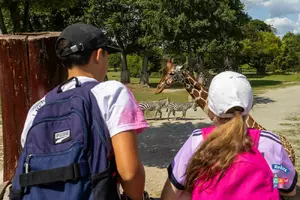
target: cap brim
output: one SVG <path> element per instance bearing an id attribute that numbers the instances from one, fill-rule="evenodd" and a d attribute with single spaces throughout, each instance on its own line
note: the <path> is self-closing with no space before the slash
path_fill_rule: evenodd
<path id="1" fill-rule="evenodd" d="M 122 49 L 112 46 L 106 46 L 102 49 L 105 49 L 108 53 L 109 54 L 117 53 L 122 52 Z"/>

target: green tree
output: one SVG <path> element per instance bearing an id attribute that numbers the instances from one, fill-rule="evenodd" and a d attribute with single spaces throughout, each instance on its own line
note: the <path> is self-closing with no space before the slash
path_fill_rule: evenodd
<path id="1" fill-rule="evenodd" d="M 160 21 L 159 15 L 157 15 L 157 11 L 160 7 L 159 6 L 159 0 L 153 0 L 152 1 L 146 0 L 138 0 L 137 2 L 141 9 L 141 18 L 142 16 L 141 27 L 142 34 L 139 40 L 140 51 L 139 53 L 143 58 L 142 66 L 140 74 L 140 84 L 149 86 L 149 81 L 150 71 L 149 66 L 152 66 L 149 62 L 157 62 L 157 58 L 161 53 L 159 46 L 161 45 L 161 36 L 159 28 L 156 24 Z M 157 65 L 152 63 L 155 67 Z"/>
<path id="2" fill-rule="evenodd" d="M 130 73 L 128 69 L 127 62 L 127 55 L 139 52 L 139 45 L 138 40 L 142 33 L 140 26 L 142 18 L 141 17 L 141 9 L 136 0 L 105 0 L 107 1 L 99 0 L 90 0 L 90 8 L 87 13 L 88 18 L 86 19 L 90 23 L 102 28 L 107 32 L 111 39 L 115 41 L 122 50 L 121 56 L 122 60 L 121 75 L 121 83 L 130 83 Z"/>
<path id="3" fill-rule="evenodd" d="M 230 70 L 238 71 L 239 64 L 240 62 L 241 56 L 240 52 L 242 48 L 240 41 L 244 39 L 243 31 L 242 27 L 250 21 L 250 19 L 248 15 L 243 12 L 244 8 L 243 4 L 239 1 L 229 1 L 228 4 L 224 4 L 223 9 L 226 14 L 220 15 L 224 17 L 221 19 L 222 25 L 220 29 L 218 34 L 215 35 L 215 37 L 208 45 L 206 56 L 207 60 L 205 63 L 216 71 L 221 72 L 219 71 Z M 228 16 L 227 18 L 224 16 Z"/>
<path id="4" fill-rule="evenodd" d="M 200 74 L 200 70 L 203 69 L 205 54 L 218 55 L 225 53 L 228 59 L 234 56 L 237 48 L 238 42 L 234 42 L 240 40 L 241 34 L 240 26 L 248 17 L 243 11 L 243 4 L 239 1 L 230 1 L 226 0 L 214 1 L 210 0 L 206 1 L 194 0 L 169 0 L 160 2 L 160 9 L 157 10 L 161 20 L 157 23 L 162 36 L 165 53 L 170 54 L 178 54 L 186 56 L 186 60 L 188 64 L 190 73 L 192 72 L 194 63 L 198 63 L 199 68 L 195 70 Z M 220 60 L 223 65 L 226 59 Z M 229 40 L 230 44 L 227 43 Z"/>
<path id="5" fill-rule="evenodd" d="M 265 23 L 265 22 L 258 19 L 253 19 L 255 20 L 250 20 L 249 23 L 245 24 L 242 28 L 246 37 L 252 37 L 256 35 L 257 35 L 258 32 L 271 32 L 276 33 L 276 29 L 272 27 L 272 26 Z"/>
<path id="6" fill-rule="evenodd" d="M 15 33 L 19 32 L 40 31 L 49 31 L 53 30 L 62 29 L 67 23 L 62 24 L 62 22 L 65 22 L 70 16 L 67 9 L 74 8 L 78 0 L 50 0 L 52 1 L 44 0 L 37 1 L 23 0 L 0 0 L 0 27 L 3 33 Z"/>
<path id="7" fill-rule="evenodd" d="M 219 33 L 215 35 L 215 39 L 209 44 L 209 48 L 208 52 L 212 52 L 209 54 L 214 58 L 218 71 L 229 70 L 233 70 L 237 71 L 238 70 L 240 55 L 241 48 L 240 41 L 244 38 L 242 30 L 242 26 L 250 21 L 249 17 L 244 11 L 244 5 L 239 1 L 225 1 L 219 6 L 222 8 L 220 12 L 220 22 L 221 24 L 219 29 Z M 217 65 L 221 65 L 218 67 Z"/>
<path id="8" fill-rule="evenodd" d="M 267 65 L 272 63 L 273 61 L 278 55 L 280 53 L 281 41 L 274 33 L 270 32 L 259 32 L 257 38 L 255 39 L 248 38 L 242 41 L 243 48 L 242 53 L 245 59 L 251 67 L 253 67 L 257 70 L 257 74 L 265 74 L 266 72 L 266 67 Z"/>
<path id="9" fill-rule="evenodd" d="M 119 67 L 120 69 L 121 63 L 121 58 L 119 54 L 110 54 L 109 57 L 109 66 L 110 68 L 113 67 L 115 72 L 116 72 Z"/>
<path id="10" fill-rule="evenodd" d="M 290 71 L 299 71 L 300 69 L 300 45 L 299 47 L 300 39 L 300 34 L 294 34 L 290 32 L 288 32 L 282 39 L 282 44 L 280 53 L 276 58 L 274 62 L 275 65 L 277 69 L 285 70 Z"/>
<path id="11" fill-rule="evenodd" d="M 21 30 L 21 15 L 20 4 L 21 4 L 20 0 L 15 1 L 13 0 L 0 0 L 0 21 L 1 25 L 0 26 L 3 33 L 14 32 L 20 32 Z M 8 27 L 9 25 L 11 25 L 11 31 L 9 26 L 9 29 Z"/>

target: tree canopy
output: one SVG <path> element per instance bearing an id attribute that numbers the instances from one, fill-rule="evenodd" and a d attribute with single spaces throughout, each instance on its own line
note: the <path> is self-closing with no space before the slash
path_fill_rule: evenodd
<path id="1" fill-rule="evenodd" d="M 175 58 L 180 64 L 187 63 L 190 71 L 199 73 L 204 68 L 216 71 L 231 70 L 239 70 L 240 66 L 246 64 L 255 69 L 260 74 L 278 70 L 285 71 L 299 71 L 300 63 L 300 36 L 289 32 L 282 38 L 276 37 L 276 29 L 262 21 L 257 19 L 252 19 L 245 13 L 243 3 L 239 0 L 150 0 L 54 0 L 50 1 L 42 0 L 38 1 L 28 0 L 0 0 L 0 28 L 3 33 L 34 32 L 45 31 L 60 31 L 71 23 L 82 22 L 92 24 L 100 28 L 106 32 L 110 41 L 116 43 L 123 51 L 121 55 L 112 55 L 109 65 L 115 69 L 120 68 L 121 74 L 121 82 L 130 83 L 130 76 L 140 77 L 140 84 L 149 84 L 149 77 L 152 71 L 160 71 L 163 60 Z"/>

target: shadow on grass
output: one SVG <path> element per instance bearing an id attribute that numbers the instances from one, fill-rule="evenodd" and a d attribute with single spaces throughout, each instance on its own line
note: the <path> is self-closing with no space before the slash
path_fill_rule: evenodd
<path id="1" fill-rule="evenodd" d="M 144 132 L 138 136 L 139 144 L 139 152 L 144 165 L 148 166 L 161 168 L 165 168 L 169 165 L 176 154 L 188 138 L 194 129 L 205 127 L 209 126 L 211 124 L 203 123 L 199 122 L 198 124 L 192 124 L 191 122 L 181 123 L 173 123 L 165 122 L 159 127 L 152 127 L 148 129 Z"/>
<path id="2" fill-rule="evenodd" d="M 260 104 L 267 104 L 269 103 L 276 102 L 272 99 L 267 97 L 258 96 L 254 95 L 253 105 Z"/>
<path id="3" fill-rule="evenodd" d="M 270 86 L 274 86 L 282 84 L 282 81 L 268 80 L 249 80 L 251 85 L 253 88 L 258 87 Z"/>
<path id="4" fill-rule="evenodd" d="M 286 76 L 293 75 L 293 74 L 281 72 L 276 72 L 278 73 L 272 73 L 263 75 L 259 75 L 255 73 L 242 73 L 248 78 L 263 78 L 275 75 L 279 75 Z"/>

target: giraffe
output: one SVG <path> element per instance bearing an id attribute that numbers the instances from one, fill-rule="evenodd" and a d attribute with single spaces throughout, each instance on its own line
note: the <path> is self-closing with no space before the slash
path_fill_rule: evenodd
<path id="1" fill-rule="evenodd" d="M 170 62 L 167 70 L 166 68 L 166 72 L 157 86 L 156 94 L 162 93 L 164 89 L 169 87 L 175 82 L 179 82 L 184 85 L 185 89 L 196 102 L 209 118 L 213 121 L 214 117 L 213 113 L 208 109 L 207 99 L 208 95 L 208 89 L 195 80 L 195 78 L 190 75 L 187 71 L 182 68 L 182 66 L 175 66 L 173 63 L 171 68 L 170 66 Z M 294 166 L 295 165 L 296 159 L 294 150 L 292 146 L 288 140 L 282 135 L 278 134 L 281 142 L 288 154 Z M 255 121 L 251 115 L 247 115 L 245 122 L 248 128 L 255 128 L 261 130 L 267 130 Z"/>

